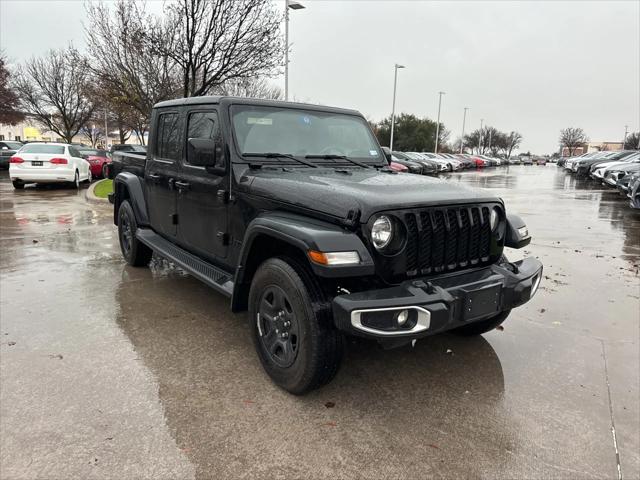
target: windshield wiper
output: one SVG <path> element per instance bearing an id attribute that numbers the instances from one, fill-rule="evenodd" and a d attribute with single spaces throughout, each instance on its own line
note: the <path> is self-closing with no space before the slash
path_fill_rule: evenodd
<path id="1" fill-rule="evenodd" d="M 267 152 L 263 153 L 243 153 L 242 156 L 245 157 L 250 157 L 273 158 L 288 158 L 303 164 L 315 168 L 319 168 L 316 164 L 300 159 L 288 154 L 271 152 Z"/>
<path id="2" fill-rule="evenodd" d="M 310 159 L 321 159 L 346 160 L 356 165 L 360 166 L 364 168 L 372 168 L 371 166 L 353 159 L 348 157 L 344 155 L 328 154 L 322 155 L 306 155 L 305 158 Z"/>

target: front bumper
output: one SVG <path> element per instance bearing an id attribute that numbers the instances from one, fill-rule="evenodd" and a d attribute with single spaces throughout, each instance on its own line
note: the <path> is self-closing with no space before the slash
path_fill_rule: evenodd
<path id="1" fill-rule="evenodd" d="M 521 261 L 503 265 L 494 265 L 479 270 L 408 281 L 394 287 L 336 296 L 332 304 L 335 325 L 339 329 L 350 334 L 379 339 L 401 338 L 406 339 L 418 338 L 438 333 L 491 317 L 525 303 L 531 298 L 541 279 L 543 266 L 537 259 L 527 258 Z M 404 310 L 408 310 L 410 320 L 402 327 L 397 327 L 396 316 Z"/>

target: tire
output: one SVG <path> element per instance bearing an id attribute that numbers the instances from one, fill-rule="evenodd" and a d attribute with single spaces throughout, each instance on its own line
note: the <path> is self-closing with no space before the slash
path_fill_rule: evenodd
<path id="1" fill-rule="evenodd" d="M 17 181 L 13 180 L 15 181 L 12 181 L 12 186 L 13 184 L 14 189 L 20 190 L 24 189 L 25 185 L 23 182 Z"/>
<path id="2" fill-rule="evenodd" d="M 93 179 L 91 170 L 89 169 L 87 174 L 87 178 L 86 183 L 90 185 Z"/>
<path id="3" fill-rule="evenodd" d="M 118 236 L 122 254 L 128 264 L 135 267 L 147 266 L 151 259 L 153 252 L 150 248 L 143 244 L 136 238 L 135 233 L 137 229 L 137 224 L 133 210 L 128 200 L 124 200 L 121 204 L 118 211 Z"/>
<path id="4" fill-rule="evenodd" d="M 474 336 L 486 333 L 494 329 L 500 325 L 506 320 L 512 310 L 509 309 L 487 319 L 469 324 L 452 330 L 451 333 L 463 336 Z M 497 263 L 499 264 L 508 263 L 507 257 L 503 254 Z"/>
<path id="5" fill-rule="evenodd" d="M 79 173 L 76 169 L 74 179 L 71 183 L 71 187 L 77 189 L 81 188 L 80 187 Z"/>
<path id="6" fill-rule="evenodd" d="M 330 306 L 313 276 L 306 267 L 288 258 L 271 258 L 262 263 L 253 277 L 249 297 L 249 317 L 254 345 L 263 367 L 274 383 L 292 394 L 302 395 L 331 381 L 339 369 L 344 349 L 344 337 L 333 324 Z"/>
<path id="7" fill-rule="evenodd" d="M 103 179 L 104 179 L 108 178 L 107 169 L 108 171 L 107 163 L 104 163 L 102 166 L 101 171 L 101 175 Z"/>

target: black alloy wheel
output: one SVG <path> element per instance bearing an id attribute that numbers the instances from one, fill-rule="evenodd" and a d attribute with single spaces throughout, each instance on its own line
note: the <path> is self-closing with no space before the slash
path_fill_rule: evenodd
<path id="1" fill-rule="evenodd" d="M 273 285 L 264 290 L 260 301 L 257 321 L 260 335 L 260 341 L 272 362 L 283 369 L 292 365 L 298 353 L 299 326 L 288 296 L 282 288 L 277 285 Z"/>

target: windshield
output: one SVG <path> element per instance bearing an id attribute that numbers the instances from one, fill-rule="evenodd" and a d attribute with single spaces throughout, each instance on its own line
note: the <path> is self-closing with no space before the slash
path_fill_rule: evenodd
<path id="1" fill-rule="evenodd" d="M 65 150 L 64 146 L 55 145 L 39 144 L 26 144 L 20 151 L 20 153 L 32 153 L 55 154 L 64 154 Z"/>
<path id="2" fill-rule="evenodd" d="M 385 158 L 365 121 L 359 117 L 340 113 L 318 112 L 309 110 L 243 105 L 232 106 L 233 127 L 238 150 L 241 155 L 273 153 L 285 154 L 300 158 L 311 157 L 313 162 L 340 161 L 335 158 L 314 158 L 328 156 L 343 156 L 366 163 L 380 165 Z M 287 158 L 278 158 L 278 161 L 287 162 Z"/>

